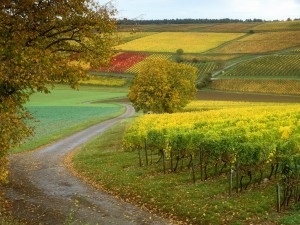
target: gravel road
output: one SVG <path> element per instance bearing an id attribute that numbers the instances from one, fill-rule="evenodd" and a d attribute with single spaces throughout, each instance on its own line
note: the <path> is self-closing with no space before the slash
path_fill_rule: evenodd
<path id="1" fill-rule="evenodd" d="M 93 137 L 99 134 L 120 121 L 134 114 L 134 109 L 130 106 L 126 106 L 126 112 L 119 117 L 104 122 L 77 133 L 71 136 L 36 151 L 13 155 L 10 157 L 11 167 L 10 183 L 4 187 L 6 198 L 12 202 L 12 206 L 13 217 L 23 220 L 24 219 L 30 224 L 49 224 L 53 225 L 60 224 L 92 224 L 106 225 L 115 224 L 119 225 L 136 224 L 140 225 L 147 224 L 155 225 L 172 224 L 168 221 L 139 208 L 93 188 L 76 177 L 65 167 L 64 162 L 65 157 L 73 150 Z"/>

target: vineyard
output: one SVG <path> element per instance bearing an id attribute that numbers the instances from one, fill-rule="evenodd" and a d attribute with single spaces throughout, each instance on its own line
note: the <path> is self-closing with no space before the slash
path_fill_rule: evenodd
<path id="1" fill-rule="evenodd" d="M 160 24 L 138 25 L 140 24 L 132 25 L 123 25 L 117 28 L 121 32 L 132 32 L 133 30 L 137 32 L 190 32 L 195 31 L 200 32 L 198 31 L 207 32 L 248 32 L 249 30 L 260 31 L 277 31 L 296 30 L 300 29 L 300 21 L 286 21 L 284 22 L 272 22 L 266 23 L 258 22 L 236 23 L 232 23 L 200 24 Z"/>
<path id="2" fill-rule="evenodd" d="M 259 78 L 261 77 L 276 78 L 300 78 L 300 55 L 296 55 L 275 55 L 265 56 L 259 57 L 249 61 L 243 62 L 238 64 L 221 75 L 221 77 L 227 77 L 225 78 L 235 77 L 239 77 L 243 78 L 244 77 L 251 78 L 255 77 Z"/>
<path id="3" fill-rule="evenodd" d="M 124 123 L 86 147 L 79 154 L 77 166 L 93 183 L 97 183 L 122 198 L 150 208 L 184 220 L 188 224 L 283 224 L 291 218 L 298 224 L 300 220 L 298 211 L 300 200 L 300 104 L 282 104 L 217 101 L 194 101 L 185 107 L 183 112 L 171 114 L 145 114 Z M 299 38 L 300 34 L 298 22 L 261 23 L 165 25 L 124 26 L 119 28 L 123 31 L 119 36 L 120 45 L 115 47 L 117 53 L 107 67 L 93 68 L 97 75 L 122 74 L 134 77 L 147 61 L 164 59 L 195 66 L 198 70 L 197 85 L 209 77 L 214 77 L 208 84 L 207 89 L 226 91 L 277 94 L 300 95 Z M 184 53 L 177 53 L 180 48 Z"/>
<path id="4" fill-rule="evenodd" d="M 211 52 L 218 53 L 228 54 L 247 53 L 259 53 L 272 52 L 281 50 L 298 46 L 300 45 L 300 31 L 287 31 L 285 32 L 273 32 L 255 33 L 239 40 L 230 43 L 220 48 L 214 50 Z"/>
<path id="5" fill-rule="evenodd" d="M 135 74 L 139 73 L 144 64 L 148 62 L 148 61 L 159 60 L 169 60 L 172 56 L 171 54 L 163 53 L 152 53 L 144 60 L 134 65 L 125 71 L 128 73 L 132 73 Z"/>
<path id="6" fill-rule="evenodd" d="M 229 79 L 218 79 L 213 81 L 210 85 L 211 89 L 227 91 L 255 93 L 276 94 L 300 95 L 300 82 L 298 78 L 298 80 L 272 79 L 246 79 L 248 78 L 238 79 L 231 78 Z"/>
<path id="7" fill-rule="evenodd" d="M 207 87 L 208 83 L 210 84 L 209 88 L 218 90 L 278 94 L 299 94 L 299 62 L 300 30 L 299 21 L 288 21 L 284 22 L 276 22 L 260 23 L 256 22 L 240 23 L 194 24 L 174 24 L 124 25 L 118 27 L 120 32 L 116 34 L 119 43 L 115 47 L 116 53 L 107 67 L 92 68 L 92 71 L 100 73 L 135 74 L 139 73 L 142 66 L 149 60 L 168 60 L 195 66 L 198 70 L 198 78 L 196 84 L 197 88 Z M 99 77 L 83 83 L 106 85 L 104 81 L 99 81 Z M 175 52 L 179 49 L 183 49 L 183 54 L 179 55 Z M 212 82 L 207 82 L 212 75 L 214 77 Z M 121 80 L 113 82 L 121 85 Z M 296 80 L 294 86 L 292 80 Z"/>
<path id="8" fill-rule="evenodd" d="M 111 60 L 110 65 L 104 67 L 96 68 L 92 68 L 92 71 L 113 72 L 114 73 L 122 73 L 137 63 L 142 61 L 143 60 L 147 57 L 148 57 L 148 54 L 140 53 L 122 52 L 123 53 L 116 54 Z"/>
<path id="9" fill-rule="evenodd" d="M 287 30 L 299 30 L 300 28 L 300 21 L 287 21 L 283 22 L 276 22 L 260 24 L 260 25 L 254 27 L 253 29 L 257 31 L 270 31 Z"/>
<path id="10" fill-rule="evenodd" d="M 247 32 L 257 26 L 257 23 L 227 23 L 223 24 L 217 24 L 205 27 L 201 30 L 204 32 Z"/>
<path id="11" fill-rule="evenodd" d="M 246 106 L 234 104 L 229 108 L 204 110 L 200 108 L 198 112 L 190 112 L 170 114 L 150 115 L 145 115 L 136 119 L 127 131 L 124 137 L 124 148 L 130 151 L 137 151 L 139 166 L 155 165 L 163 173 L 175 173 L 185 170 L 191 171 L 191 178 L 195 184 L 198 179 L 202 182 L 209 178 L 218 177 L 225 179 L 230 176 L 229 185 L 227 189 L 230 195 L 233 191 L 239 192 L 247 189 L 254 185 L 259 185 L 265 180 L 278 179 L 283 190 L 278 207 L 285 208 L 293 203 L 298 204 L 300 200 L 300 173 L 299 169 L 300 163 L 299 153 L 300 149 L 300 104 L 290 105 L 269 105 L 266 111 L 266 105 L 253 104 Z"/>
<path id="12" fill-rule="evenodd" d="M 135 25 L 123 25 L 118 27 L 118 31 L 121 32 L 133 32 L 131 31 L 138 32 L 184 32 L 201 31 L 203 28 L 211 26 L 211 24 L 153 24 L 141 25 L 137 24 Z"/>

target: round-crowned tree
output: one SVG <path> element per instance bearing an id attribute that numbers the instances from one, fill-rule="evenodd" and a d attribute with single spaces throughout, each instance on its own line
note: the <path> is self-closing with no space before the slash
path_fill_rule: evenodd
<path id="1" fill-rule="evenodd" d="M 196 91 L 195 82 L 197 75 L 197 69 L 191 66 L 163 60 L 155 61 L 149 60 L 136 76 L 130 88 L 128 96 L 129 100 L 132 102 L 134 107 L 137 111 L 140 110 L 147 112 L 151 111 L 155 113 L 172 113 L 180 110 L 193 98 Z"/>

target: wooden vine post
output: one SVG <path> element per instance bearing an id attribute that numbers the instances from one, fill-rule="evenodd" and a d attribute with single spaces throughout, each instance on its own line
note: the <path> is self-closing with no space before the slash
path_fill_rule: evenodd
<path id="1" fill-rule="evenodd" d="M 236 191 L 238 194 L 239 190 L 239 159 L 237 155 L 236 162 Z"/>
<path id="2" fill-rule="evenodd" d="M 165 153 L 162 149 L 162 155 L 163 165 L 163 169 L 165 175 L 166 173 L 166 168 L 165 157 Z"/>
<path id="3" fill-rule="evenodd" d="M 141 154 L 141 147 L 138 148 L 139 162 L 139 166 L 142 167 L 142 163 Z"/>
<path id="4" fill-rule="evenodd" d="M 144 141 L 145 152 L 146 162 L 146 166 L 150 165 L 149 164 L 148 159 L 148 154 L 147 145 L 147 141 L 145 138 Z"/>
<path id="5" fill-rule="evenodd" d="M 280 197 L 281 199 L 280 193 L 281 195 L 280 190 L 281 192 L 279 182 L 276 186 L 276 190 L 277 202 L 276 200 L 277 204 L 277 212 L 280 212 L 281 208 L 281 204 Z"/>
<path id="6" fill-rule="evenodd" d="M 232 193 L 233 179 L 233 171 L 234 173 L 233 169 L 230 169 L 229 182 L 229 195 L 233 194 Z"/>

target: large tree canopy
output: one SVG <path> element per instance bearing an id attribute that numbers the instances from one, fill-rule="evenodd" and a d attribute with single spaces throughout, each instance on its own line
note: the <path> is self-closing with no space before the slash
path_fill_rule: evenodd
<path id="1" fill-rule="evenodd" d="M 151 111 L 157 113 L 161 113 L 166 112 L 171 113 L 179 110 L 187 104 L 196 92 L 195 84 L 197 69 L 191 66 L 168 61 L 164 60 L 154 61 L 149 60 L 143 67 L 140 72 L 135 78 L 133 84 L 130 88 L 128 96 L 129 99 L 133 104 L 136 110 L 142 110 L 145 112 Z"/>
<path id="2" fill-rule="evenodd" d="M 81 63 L 70 63 L 76 59 L 94 66 L 107 62 L 112 53 L 113 37 L 112 33 L 115 29 L 115 22 L 113 18 L 115 11 L 111 5 L 100 6 L 91 0 L 1 0 L 0 7 L 0 109 L 0 182 L 5 176 L 5 156 L 8 149 L 18 144 L 31 133 L 31 129 L 26 125 L 26 120 L 31 117 L 23 106 L 31 94 L 38 91 L 47 93 L 52 84 L 59 82 L 69 83 L 74 89 L 80 80 L 86 76 L 85 69 Z"/>

